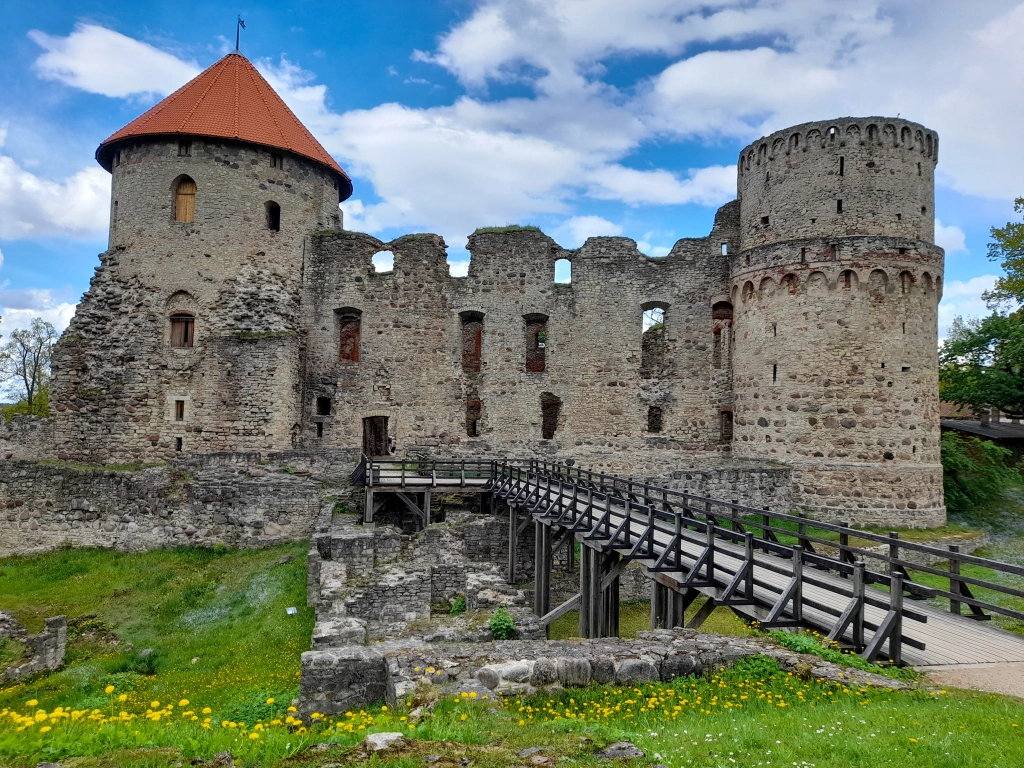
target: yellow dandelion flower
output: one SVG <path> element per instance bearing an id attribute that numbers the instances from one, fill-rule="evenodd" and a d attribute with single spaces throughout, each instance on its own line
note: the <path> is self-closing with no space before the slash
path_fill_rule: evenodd
<path id="1" fill-rule="evenodd" d="M 114 692 L 115 688 L 113 685 L 107 685 L 104 690 L 105 693 L 109 695 L 110 694 Z"/>
<path id="2" fill-rule="evenodd" d="M 40 728 L 40 733 L 45 733 L 51 730 L 51 726 L 42 726 L 44 727 Z"/>
<path id="3" fill-rule="evenodd" d="M 266 700 L 266 704 L 271 705 L 275 703 L 275 699 L 272 697 L 271 697 Z"/>
<path id="4" fill-rule="evenodd" d="M 30 707 L 34 707 L 38 705 L 38 700 L 34 699 L 32 699 L 26 702 L 26 706 Z"/>
<path id="5" fill-rule="evenodd" d="M 126 694 L 121 693 L 116 699 L 120 702 L 125 702 L 128 698 L 127 694 Z"/>
<path id="6" fill-rule="evenodd" d="M 179 707 L 183 708 L 188 706 L 189 704 L 189 700 L 187 699 L 181 699 L 179 702 Z"/>
<path id="7" fill-rule="evenodd" d="M 160 706 L 160 702 L 155 700 L 151 702 L 150 706 L 153 710 L 154 709 L 158 708 Z"/>
<path id="8" fill-rule="evenodd" d="M 202 714 L 207 715 L 211 714 L 213 710 L 209 707 L 204 707 L 202 711 Z"/>

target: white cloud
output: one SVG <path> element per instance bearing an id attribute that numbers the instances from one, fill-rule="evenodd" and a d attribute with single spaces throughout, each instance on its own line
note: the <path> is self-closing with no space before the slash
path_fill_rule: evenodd
<path id="1" fill-rule="evenodd" d="M 5 123 L 0 123 L 0 148 L 2 148 L 6 142 L 8 131 L 8 123 L 4 122 Z"/>
<path id="2" fill-rule="evenodd" d="M 109 214 L 110 175 L 98 167 L 88 167 L 67 178 L 55 181 L 40 177 L 20 167 L 11 157 L 0 155 L 0 239 L 14 239 L 36 237 L 59 236 L 77 238 L 96 238 L 108 228 Z"/>
<path id="3" fill-rule="evenodd" d="M 198 74 L 200 70 L 195 61 L 186 61 L 148 44 L 95 24 L 79 23 L 68 37 L 51 36 L 37 30 L 29 31 L 29 37 L 46 51 L 36 59 L 34 66 L 40 77 L 61 82 L 86 91 L 112 97 L 123 97 L 145 94 L 166 95 L 180 87 Z"/>
<path id="4" fill-rule="evenodd" d="M 939 340 L 945 339 L 949 326 L 954 317 L 961 316 L 966 317 L 987 316 L 990 312 L 980 295 L 994 286 L 997 276 L 993 275 L 983 275 L 964 281 L 953 280 L 944 284 L 942 299 L 938 308 Z"/>
<path id="5" fill-rule="evenodd" d="M 690 170 L 690 178 L 681 181 L 675 174 L 662 169 L 641 171 L 619 165 L 608 165 L 591 173 L 590 177 L 594 182 L 589 191 L 590 196 L 600 199 L 620 200 L 630 205 L 699 203 L 703 205 L 718 206 L 734 198 L 736 194 L 736 166 L 715 166 Z"/>
<path id="6" fill-rule="evenodd" d="M 961 228 L 954 225 L 944 226 L 938 218 L 935 219 L 935 243 L 944 249 L 947 255 L 956 252 L 966 252 L 965 233 Z"/>
<path id="7" fill-rule="evenodd" d="M 3 253 L 4 252 L 0 251 L 0 269 L 2 269 L 4 262 L 4 258 Z"/>
<path id="8" fill-rule="evenodd" d="M 622 234 L 622 227 L 599 216 L 587 215 L 583 216 L 575 216 L 565 221 L 553 231 L 552 236 L 565 247 L 574 248 L 581 246 L 588 237 L 601 236 L 616 236 Z"/>
<path id="9" fill-rule="evenodd" d="M 28 328 L 35 317 L 39 317 L 51 323 L 60 333 L 66 328 L 74 314 L 76 305 L 63 300 L 48 289 L 8 290 L 5 285 L 0 290 L 0 334 L 8 335 L 14 330 Z"/>
<path id="10" fill-rule="evenodd" d="M 467 260 L 448 261 L 449 269 L 449 274 L 453 277 L 466 277 L 468 274 L 468 270 L 471 263 Z"/>
<path id="11" fill-rule="evenodd" d="M 657 246 L 652 244 L 646 240 L 637 241 L 637 246 L 641 253 L 651 257 L 664 257 L 670 252 L 671 248 L 667 246 Z"/>

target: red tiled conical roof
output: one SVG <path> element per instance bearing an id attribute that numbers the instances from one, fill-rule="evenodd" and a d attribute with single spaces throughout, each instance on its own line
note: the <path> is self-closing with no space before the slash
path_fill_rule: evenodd
<path id="1" fill-rule="evenodd" d="M 101 143 L 96 152 L 96 159 L 107 170 L 111 169 L 114 144 L 126 138 L 174 134 L 234 139 L 288 151 L 322 164 L 340 175 L 342 201 L 352 193 L 351 179 L 312 135 L 249 61 L 237 51 L 225 56 L 182 87 Z"/>

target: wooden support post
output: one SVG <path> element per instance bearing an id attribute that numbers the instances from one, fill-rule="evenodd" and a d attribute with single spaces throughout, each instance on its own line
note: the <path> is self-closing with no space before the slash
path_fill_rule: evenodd
<path id="1" fill-rule="evenodd" d="M 803 579 L 803 554 L 804 550 L 802 546 L 797 545 L 793 547 L 793 574 L 795 582 L 795 586 L 792 598 L 793 605 L 792 610 L 793 620 L 798 623 L 803 621 L 802 611 L 803 605 L 802 595 Z"/>
<path id="2" fill-rule="evenodd" d="M 424 519 L 424 528 L 429 528 L 431 521 L 431 491 L 427 489 L 424 493 L 423 509 Z"/>
<path id="3" fill-rule="evenodd" d="M 598 548 L 591 553 L 590 572 L 590 588 L 589 597 L 591 605 L 589 615 L 589 625 L 587 637 L 592 638 L 600 637 L 601 628 L 604 623 L 604 607 L 602 599 L 603 592 L 601 586 L 603 577 L 602 560 L 602 553 Z"/>
<path id="4" fill-rule="evenodd" d="M 862 561 L 854 563 L 853 586 L 853 596 L 858 602 L 859 608 L 852 624 L 852 641 L 855 653 L 860 653 L 863 649 L 865 644 L 864 629 L 864 619 L 865 613 L 864 609 L 865 589 L 866 582 L 865 578 L 866 564 Z"/>
<path id="5" fill-rule="evenodd" d="M 591 588 L 590 584 L 591 570 L 590 561 L 595 551 L 584 543 L 581 548 L 580 565 L 580 590 L 579 623 L 578 634 L 584 638 L 588 638 L 590 629 L 590 612 L 592 607 L 590 596 Z"/>
<path id="6" fill-rule="evenodd" d="M 543 616 L 549 612 L 550 608 L 551 539 L 551 528 L 538 520 L 535 524 L 535 561 L 534 565 L 535 575 L 535 588 L 534 603 L 535 615 Z"/>
<path id="7" fill-rule="evenodd" d="M 507 579 L 509 584 L 514 584 L 516 580 L 516 570 L 518 527 L 518 522 L 516 509 L 512 504 L 508 505 L 509 515 L 508 555 Z"/>
<path id="8" fill-rule="evenodd" d="M 603 598 L 604 610 L 603 632 L 602 637 L 619 637 L 620 576 L 616 573 L 610 584 L 604 590 Z M 607 552 L 604 557 L 609 572 L 618 570 L 621 555 L 616 552 Z"/>
<path id="9" fill-rule="evenodd" d="M 889 638 L 889 657 L 895 665 L 902 666 L 902 634 L 903 592 L 903 573 L 890 574 L 890 609 L 895 615 L 893 626 Z"/>
<path id="10" fill-rule="evenodd" d="M 950 587 L 949 591 L 954 595 L 962 595 L 960 576 L 960 562 L 956 557 L 951 557 L 949 561 L 950 577 Z M 961 615 L 961 601 L 950 598 L 950 612 L 956 615 Z M 954 555 L 960 551 L 959 545 L 949 545 L 949 551 Z"/>
<path id="11" fill-rule="evenodd" d="M 364 524 L 373 524 L 374 504 L 374 493 L 372 485 L 368 485 L 365 490 L 364 513 Z"/>

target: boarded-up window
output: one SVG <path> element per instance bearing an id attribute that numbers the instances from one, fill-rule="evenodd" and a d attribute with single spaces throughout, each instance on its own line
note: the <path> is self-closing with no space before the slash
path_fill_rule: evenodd
<path id="1" fill-rule="evenodd" d="M 543 392 L 540 398 L 542 417 L 542 438 L 546 440 L 553 439 L 557 431 L 562 401 L 555 395 L 548 392 Z"/>
<path id="2" fill-rule="evenodd" d="M 525 324 L 526 368 L 527 372 L 543 372 L 546 368 L 547 324 L 547 316 L 531 314 L 524 316 Z"/>
<path id="3" fill-rule="evenodd" d="M 170 341 L 172 347 L 189 348 L 193 347 L 194 341 L 194 327 L 195 319 L 193 315 L 184 313 L 178 313 L 170 316 L 171 328 Z"/>
<path id="4" fill-rule="evenodd" d="M 281 213 L 280 205 L 273 201 L 268 201 L 266 204 L 266 224 L 267 228 L 273 231 L 280 231 Z"/>
<path id="5" fill-rule="evenodd" d="M 659 406 L 649 406 L 647 417 L 647 431 L 653 433 L 658 433 L 662 431 L 663 425 L 663 409 Z"/>
<path id="6" fill-rule="evenodd" d="M 481 400 L 469 398 L 466 403 L 466 434 L 470 437 L 475 437 L 479 436 L 479 422 L 481 417 L 482 405 Z"/>
<path id="7" fill-rule="evenodd" d="M 336 313 L 339 329 L 339 360 L 355 362 L 360 361 L 360 349 L 361 315 L 355 310 L 343 310 Z"/>
<path id="8" fill-rule="evenodd" d="M 732 411 L 726 410 L 720 411 L 720 441 L 723 443 L 731 443 L 733 439 L 733 415 Z"/>
<path id="9" fill-rule="evenodd" d="M 196 183 L 191 179 L 187 177 L 178 182 L 176 187 L 174 212 L 176 221 L 181 222 L 193 222 L 195 218 L 195 207 L 197 188 Z"/>
<path id="10" fill-rule="evenodd" d="M 464 373 L 477 373 L 481 371 L 482 348 L 483 314 L 476 312 L 464 312 L 460 314 L 461 326 L 462 365 Z"/>

